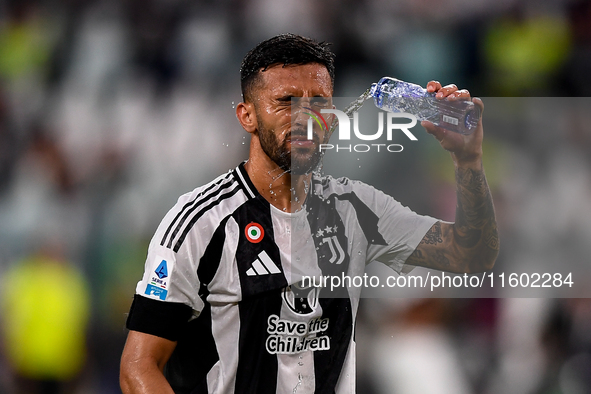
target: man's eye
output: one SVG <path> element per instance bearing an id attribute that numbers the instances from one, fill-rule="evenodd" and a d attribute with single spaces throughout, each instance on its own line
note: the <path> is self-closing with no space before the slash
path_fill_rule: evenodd
<path id="1" fill-rule="evenodd" d="M 326 108 L 329 104 L 329 100 L 327 99 L 313 99 L 310 104 L 315 107 L 324 108 Z"/>

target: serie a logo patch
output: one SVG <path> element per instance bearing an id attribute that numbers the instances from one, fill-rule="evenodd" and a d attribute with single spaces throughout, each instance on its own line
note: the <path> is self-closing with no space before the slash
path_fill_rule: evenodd
<path id="1" fill-rule="evenodd" d="M 166 260 L 158 257 L 156 261 L 161 259 L 160 263 L 154 271 L 155 275 L 152 276 L 150 281 L 147 285 L 145 292 L 146 295 L 156 296 L 162 300 L 166 299 L 168 291 L 167 288 L 168 284 L 165 279 L 169 277 L 169 268 Z"/>
<path id="2" fill-rule="evenodd" d="M 252 243 L 257 243 L 261 242 L 264 236 L 264 232 L 263 228 L 260 224 L 252 222 L 246 226 L 245 231 L 246 238 Z"/>

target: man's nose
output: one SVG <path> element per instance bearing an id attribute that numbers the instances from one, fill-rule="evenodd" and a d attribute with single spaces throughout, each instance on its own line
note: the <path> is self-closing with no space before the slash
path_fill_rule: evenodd
<path id="1" fill-rule="evenodd" d="M 291 110 L 292 118 L 292 125 L 299 127 L 306 127 L 308 119 L 310 117 L 309 112 L 310 103 L 309 99 L 305 98 L 292 99 L 292 112 Z"/>

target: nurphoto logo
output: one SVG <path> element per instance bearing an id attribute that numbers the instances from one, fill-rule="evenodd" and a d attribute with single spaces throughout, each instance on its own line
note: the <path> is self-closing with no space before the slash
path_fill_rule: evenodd
<path id="1" fill-rule="evenodd" d="M 378 112 L 378 130 L 372 134 L 365 134 L 360 131 L 359 122 L 359 114 L 357 111 L 353 113 L 353 133 L 358 140 L 367 141 L 376 141 L 383 137 L 385 127 L 386 133 L 386 141 L 391 142 L 395 131 L 399 130 L 408 138 L 412 141 L 418 140 L 409 129 L 413 127 L 417 124 L 417 120 L 414 115 L 407 113 L 400 113 L 386 112 L 386 125 L 384 128 L 384 112 Z M 345 112 L 335 109 L 322 109 L 318 112 L 308 107 L 303 108 L 310 111 L 305 113 L 311 116 L 307 122 L 307 138 L 312 141 L 314 132 L 314 123 L 326 131 L 331 130 L 325 118 L 321 114 L 331 114 L 335 115 L 338 122 L 338 141 L 351 141 L 351 121 Z M 341 151 L 356 152 L 362 153 L 372 151 L 386 151 L 394 153 L 403 151 L 403 147 L 401 144 L 369 143 L 355 144 L 323 143 L 319 145 L 319 151 L 333 150 L 337 152 Z M 396 120 L 405 119 L 409 121 L 408 123 L 394 123 L 395 118 Z"/>

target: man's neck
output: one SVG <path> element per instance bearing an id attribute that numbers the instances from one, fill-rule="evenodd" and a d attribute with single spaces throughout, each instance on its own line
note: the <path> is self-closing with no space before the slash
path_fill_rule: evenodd
<path id="1" fill-rule="evenodd" d="M 311 180 L 311 174 L 303 175 L 293 175 L 279 167 L 267 157 L 262 158 L 251 157 L 245 164 L 245 169 L 257 190 L 270 204 L 283 211 L 288 212 L 297 212 L 302 208 L 305 202 L 307 193 L 309 189 Z"/>

